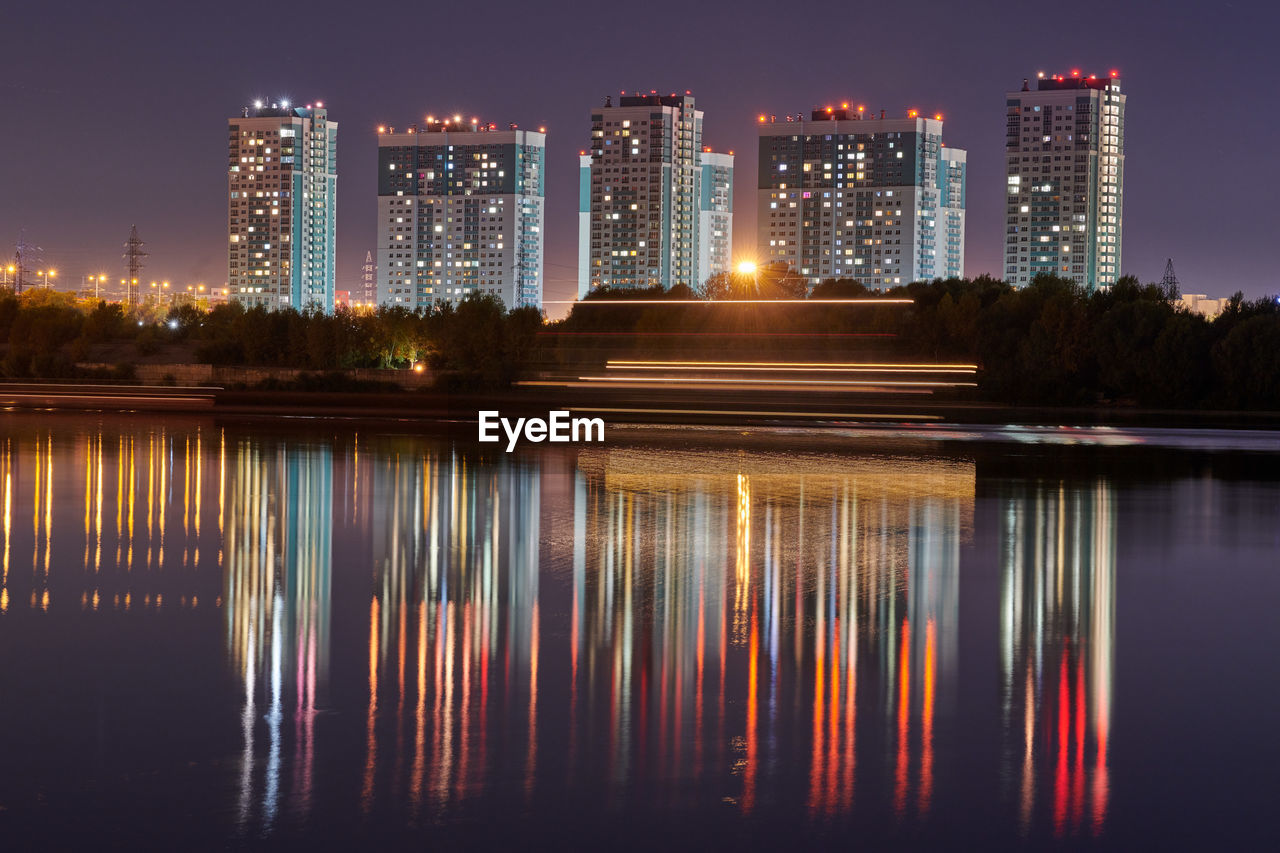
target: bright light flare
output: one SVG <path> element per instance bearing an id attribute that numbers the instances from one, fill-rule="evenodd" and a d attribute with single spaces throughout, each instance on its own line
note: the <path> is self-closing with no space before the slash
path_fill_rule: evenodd
<path id="1" fill-rule="evenodd" d="M 742 274 L 747 275 L 754 274 L 757 270 L 757 264 L 751 261 L 743 261 L 737 265 L 737 271 Z"/>

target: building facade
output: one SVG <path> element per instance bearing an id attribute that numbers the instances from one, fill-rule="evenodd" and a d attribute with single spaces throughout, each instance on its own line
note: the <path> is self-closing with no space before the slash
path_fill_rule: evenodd
<path id="1" fill-rule="evenodd" d="M 846 105 L 778 120 L 776 116 L 759 116 L 758 205 L 757 245 L 760 263 L 786 264 L 808 280 L 811 286 L 830 278 L 852 278 L 870 288 L 884 288 L 922 280 L 964 276 L 966 151 L 944 147 L 942 117 L 926 118 L 911 110 L 906 118 L 866 117 L 863 108 L 851 109 Z"/>
<path id="2" fill-rule="evenodd" d="M 1125 96 L 1117 72 L 1101 77 L 1073 72 L 1069 75 L 1038 76 L 1034 90 L 1026 79 L 1021 90 L 1006 94 L 1007 209 L 1004 266 L 1005 280 L 1020 287 L 1042 273 L 1072 279 L 1089 290 L 1113 284 L 1120 275 L 1123 197 Z"/>
<path id="3" fill-rule="evenodd" d="M 270 309 L 333 310 L 335 285 L 337 123 L 329 120 L 324 106 L 289 107 L 288 101 L 266 105 L 259 101 L 228 122 L 229 155 L 228 284 L 230 298 L 250 307 L 260 305 Z"/>
<path id="4" fill-rule="evenodd" d="M 707 276 L 699 266 L 700 246 L 703 112 L 697 109 L 692 95 L 625 94 L 592 110 L 591 150 L 580 157 L 580 203 L 579 298 L 599 288 L 637 288 L 683 284 L 697 288 Z"/>
<path id="5" fill-rule="evenodd" d="M 716 153 L 704 148 L 701 158 L 699 221 L 698 242 L 699 252 L 697 281 L 701 284 L 714 275 L 731 271 L 732 265 L 733 203 L 733 153 Z"/>
<path id="6" fill-rule="evenodd" d="M 473 294 L 496 294 L 507 308 L 542 307 L 544 241 L 545 133 L 518 129 L 514 124 L 501 131 L 493 124 L 429 117 L 425 125 L 400 132 L 380 127 L 378 139 L 378 214 L 376 267 L 378 303 L 419 310 L 446 303 L 456 303 Z"/>

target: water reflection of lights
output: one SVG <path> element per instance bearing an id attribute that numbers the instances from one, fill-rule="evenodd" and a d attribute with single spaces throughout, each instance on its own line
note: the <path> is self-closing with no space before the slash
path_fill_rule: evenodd
<path id="1" fill-rule="evenodd" d="M 244 702 L 241 720 L 243 744 L 238 812 L 241 827 L 247 829 L 258 806 L 263 827 L 269 831 L 278 818 L 284 773 L 286 704 L 293 701 L 292 766 L 288 774 L 295 812 L 304 815 L 310 810 L 314 768 L 316 703 L 328 677 L 332 568 L 332 459 L 328 446 L 268 445 L 244 439 L 230 449 L 229 496 L 232 510 L 225 526 L 224 596 L 229 656 L 244 685 Z M 265 701 L 266 760 L 260 771 L 257 742 L 260 698 Z"/>
<path id="2" fill-rule="evenodd" d="M 16 432 L 0 441 L 4 544 L 0 557 L 0 611 L 30 607 L 36 621 L 62 609 L 148 611 L 221 605 L 227 658 L 239 682 L 242 753 L 234 805 L 245 832 L 267 830 L 316 808 L 318 709 L 327 705 L 334 529 L 372 560 L 367 599 L 358 603 L 359 698 L 357 795 L 370 816 L 408 806 L 426 820 L 479 795 L 512 796 L 528 802 L 569 782 L 608 805 L 638 796 L 676 805 L 713 788 L 745 813 L 788 807 L 819 822 L 865 805 L 911 820 L 938 812 L 955 731 L 950 713 L 958 690 L 959 549 L 974 512 L 975 466 L 965 459 L 723 451 L 596 449 L 537 457 L 539 462 L 477 460 L 419 439 L 386 437 L 318 442 L 240 438 L 199 423 L 92 431 L 63 442 L 44 429 Z M 1000 627 L 1003 712 L 1010 800 L 1029 828 L 1041 822 L 1063 834 L 1100 829 L 1107 818 L 1114 623 L 1114 506 L 1108 485 L 1029 487 L 1002 497 L 1006 519 Z M 778 433 L 803 447 L 804 429 Z"/>
<path id="3" fill-rule="evenodd" d="M 369 812 L 382 799 L 407 798 L 415 812 L 429 804 L 435 809 L 476 792 L 486 784 L 494 716 L 503 710 L 520 718 L 524 785 L 531 792 L 537 771 L 539 628 L 539 469 L 515 465 L 479 465 L 460 456 L 423 449 L 420 444 L 391 442 L 375 448 L 381 461 L 372 474 L 372 532 L 375 554 L 375 578 L 369 606 L 368 701 L 362 805 Z"/>
<path id="4" fill-rule="evenodd" d="M 15 428 L 0 446 L 0 473 L 3 477 L 4 554 L 0 580 L 0 613 L 10 610 L 20 587 L 32 610 L 45 611 L 57 606 L 72 606 L 87 610 L 200 606 L 201 600 L 215 578 L 198 576 L 206 543 L 202 536 L 201 520 L 206 513 L 204 468 L 209 439 L 201 427 L 175 431 L 147 426 L 84 433 L 55 443 L 53 430 Z M 24 577 L 14 574 L 14 553 L 30 551 L 31 573 Z M 24 507 L 30 512 L 30 526 L 15 517 Z M 67 532 L 79 529 L 80 548 Z M 82 572 L 68 571 L 78 563 Z"/>
<path id="5" fill-rule="evenodd" d="M 1047 813 L 1057 836 L 1088 829 L 1096 836 L 1103 828 L 1110 798 L 1108 754 L 1112 695 L 1115 624 L 1115 508 L 1111 487 L 1101 481 L 1089 486 L 1045 485 L 1009 494 L 1004 501 L 1003 580 L 1001 598 L 1001 636 L 1002 702 L 1005 732 L 1021 732 L 1020 743 L 1009 743 L 1005 754 L 1010 778 L 1018 780 L 1017 800 L 1023 829 L 1028 832 L 1038 814 Z"/>
<path id="6" fill-rule="evenodd" d="M 677 452 L 583 451 L 576 481 L 572 652 L 576 710 L 570 725 L 570 755 L 584 754 L 576 742 L 601 725 L 612 733 L 603 760 L 619 791 L 661 781 L 678 800 L 682 766 L 730 768 L 729 795 L 747 813 L 758 807 L 763 792 L 783 797 L 798 754 L 805 755 L 805 808 L 814 817 L 844 813 L 852 807 L 857 773 L 887 776 L 898 812 L 927 813 L 932 805 L 935 720 L 939 703 L 952 701 L 955 689 L 959 537 L 972 509 L 973 471 L 968 463 L 896 459 L 862 460 Z M 893 719 L 891 767 L 858 760 L 858 703 Z M 806 708 L 803 732 L 787 725 L 793 708 Z"/>

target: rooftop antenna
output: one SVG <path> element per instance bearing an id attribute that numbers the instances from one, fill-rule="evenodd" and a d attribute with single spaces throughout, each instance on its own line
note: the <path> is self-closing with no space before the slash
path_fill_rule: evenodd
<path id="1" fill-rule="evenodd" d="M 139 237 L 136 225 L 132 225 L 129 238 L 124 245 L 125 251 L 123 257 L 126 262 L 127 270 L 127 308 L 132 311 L 138 308 L 138 292 L 139 274 L 143 266 L 143 258 L 147 257 L 149 253 L 142 251 L 143 242 Z"/>

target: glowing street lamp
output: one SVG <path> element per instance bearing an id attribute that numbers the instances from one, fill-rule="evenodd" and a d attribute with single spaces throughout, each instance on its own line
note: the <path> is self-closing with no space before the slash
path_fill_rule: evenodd
<path id="1" fill-rule="evenodd" d="M 737 271 L 742 274 L 747 275 L 754 275 L 757 270 L 757 264 L 751 261 L 743 261 L 738 264 Z"/>
<path id="2" fill-rule="evenodd" d="M 49 279 L 56 277 L 56 269 L 50 269 L 46 271 L 42 270 L 37 272 L 37 276 L 43 279 L 43 283 L 42 286 L 47 290 L 49 286 Z"/>

